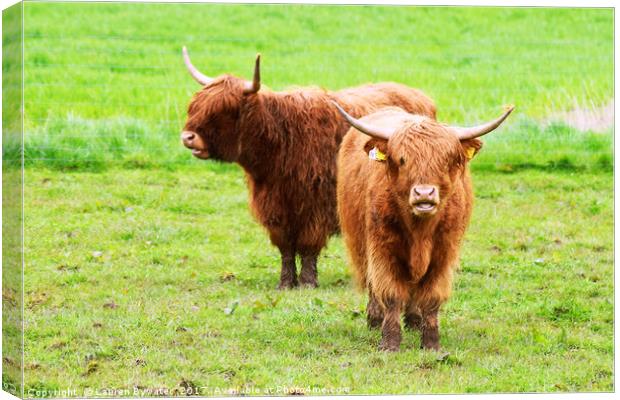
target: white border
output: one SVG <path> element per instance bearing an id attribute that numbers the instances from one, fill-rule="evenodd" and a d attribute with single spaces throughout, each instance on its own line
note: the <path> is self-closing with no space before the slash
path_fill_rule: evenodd
<path id="1" fill-rule="evenodd" d="M 550 0 L 528 1 L 507 0 L 503 1 L 491 0 L 462 1 L 450 0 L 439 1 L 435 0 L 415 1 L 391 0 L 384 2 L 361 0 L 353 1 L 349 0 L 333 1 L 318 0 L 306 1 L 294 0 L 284 1 L 280 0 L 264 1 L 253 0 L 235 1 L 223 0 L 219 1 L 175 0 L 166 1 L 150 0 L 126 0 L 122 2 L 153 3 L 210 3 L 283 4 L 366 5 L 392 5 L 459 6 L 506 7 L 556 7 L 569 8 L 576 7 L 599 8 L 616 8 L 617 1 L 610 0 L 595 0 L 591 1 L 575 0 L 554 1 Z M 515 394 L 493 394 L 471 395 L 462 394 L 454 395 L 390 395 L 368 396 L 313 396 L 313 398 L 340 400 L 344 398 L 361 397 L 367 397 L 396 400 L 413 399 L 465 399 L 469 398 L 484 399 L 518 399 L 524 397 L 536 399 L 606 399 L 616 398 L 615 393 L 582 393 L 556 394 L 542 393 L 530 394 L 519 393 Z M 615 324 L 618 320 L 619 314 L 616 304 L 616 289 L 620 281 L 615 271 L 615 245 L 618 233 L 615 228 L 618 219 L 616 213 L 620 200 L 615 194 L 615 190 L 618 186 L 618 168 L 615 155 L 615 130 L 614 133 L 614 295 L 614 372 L 618 353 L 618 338 L 615 333 Z M 3 10 L 19 2 L 14 0 L 0 0 L 0 6 Z M 0 391 L 0 400 L 17 398 L 7 393 Z M 614 40 L 615 68 L 618 64 L 617 42 Z M 66 2 L 102 2 L 94 0 L 62 0 Z M 619 25 L 614 14 L 614 39 Z M 614 74 L 614 96 L 616 100 L 618 93 L 615 84 L 615 72 Z M 209 397 L 209 399 L 230 399 L 230 397 Z M 22 36 L 24 29 L 24 15 L 22 9 Z M 22 291 L 23 287 L 23 251 L 22 253 Z M 618 113 L 618 103 L 615 101 L 615 113 Z M 251 397 L 264 400 L 272 397 Z M 22 171 L 22 196 L 24 179 Z M 23 239 L 23 219 L 22 221 L 22 241 Z M 161 399 L 171 399 L 166 397 L 157 397 Z M 22 67 L 22 84 L 24 71 Z M 22 128 L 24 114 L 22 111 Z M 22 55 L 23 51 L 23 37 L 22 39 Z M 616 381 L 614 374 L 614 386 Z M 0 18 L 0 29 L 2 23 Z M 0 329 L 2 323 L 0 318 Z M 31 0 L 35 2 L 40 0 Z"/>

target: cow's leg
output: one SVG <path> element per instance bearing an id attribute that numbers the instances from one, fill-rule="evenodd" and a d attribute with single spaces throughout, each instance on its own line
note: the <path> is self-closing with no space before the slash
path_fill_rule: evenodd
<path id="1" fill-rule="evenodd" d="M 421 325 L 422 336 L 421 347 L 427 349 L 440 350 L 439 337 L 439 327 L 438 314 L 440 306 L 448 299 L 451 290 L 452 272 L 450 268 L 438 269 L 431 269 L 432 274 L 414 289 L 414 301 L 416 306 L 420 311 L 422 318 L 422 327 Z"/>
<path id="2" fill-rule="evenodd" d="M 434 309 L 423 316 L 422 327 L 422 336 L 421 347 L 426 349 L 440 350 L 439 337 L 438 309 Z"/>
<path id="3" fill-rule="evenodd" d="M 419 311 L 413 302 L 410 302 L 407 306 L 405 313 L 404 323 L 406 328 L 412 330 L 421 330 L 423 321 L 422 317 Z"/>
<path id="4" fill-rule="evenodd" d="M 382 336 L 379 349 L 385 351 L 390 351 L 394 352 L 399 350 L 400 344 L 402 338 L 400 322 L 401 310 L 401 303 L 395 299 L 390 299 L 384 302 L 384 317 L 382 325 Z"/>
<path id="5" fill-rule="evenodd" d="M 271 242 L 279 249 L 281 257 L 281 266 L 280 281 L 277 288 L 281 290 L 294 288 L 298 285 L 297 276 L 295 256 L 295 238 L 286 230 L 279 226 L 269 226 L 269 233 Z"/>
<path id="6" fill-rule="evenodd" d="M 370 329 L 378 328 L 382 325 L 384 317 L 383 309 L 376 298 L 373 292 L 371 287 L 369 286 L 368 294 L 369 298 L 367 308 L 367 324 Z"/>
<path id="7" fill-rule="evenodd" d="M 306 227 L 306 229 L 301 232 L 296 241 L 296 249 L 301 259 L 300 284 L 306 287 L 314 288 L 318 287 L 318 277 L 317 260 L 321 250 L 326 245 L 327 236 L 325 235 L 320 236 L 316 233 L 316 229 L 309 229 L 312 227 Z"/>
<path id="8" fill-rule="evenodd" d="M 318 287 L 318 277 L 317 264 L 318 252 L 314 254 L 302 254 L 301 259 L 300 284 L 306 287 L 314 288 Z"/>
<path id="9" fill-rule="evenodd" d="M 281 267 L 280 282 L 277 288 L 281 290 L 290 289 L 298 286 L 296 267 L 295 258 L 295 251 L 289 248 L 284 248 L 280 247 L 281 259 Z"/>
<path id="10" fill-rule="evenodd" d="M 398 253 L 394 247 L 394 233 L 390 229 L 390 225 L 381 223 L 380 217 L 377 222 L 367 234 L 367 240 L 368 267 L 366 272 L 368 285 L 372 290 L 373 295 L 379 302 L 383 311 L 382 336 L 379 349 L 387 351 L 399 351 L 401 339 L 401 315 L 404 306 L 408 303 L 411 296 L 411 284 L 408 278 L 403 272 L 403 263 L 396 257 Z"/>

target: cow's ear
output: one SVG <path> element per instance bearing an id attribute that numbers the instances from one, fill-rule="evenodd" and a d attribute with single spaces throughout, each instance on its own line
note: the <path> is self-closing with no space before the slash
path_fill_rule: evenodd
<path id="1" fill-rule="evenodd" d="M 476 138 L 472 139 L 461 140 L 461 144 L 468 160 L 470 160 L 479 152 L 483 145 L 482 141 Z"/>
<path id="2" fill-rule="evenodd" d="M 387 141 L 383 139 L 381 139 L 371 138 L 371 139 L 367 141 L 364 147 L 364 151 L 368 154 L 375 148 L 381 153 L 379 154 L 386 155 L 387 153 Z"/>

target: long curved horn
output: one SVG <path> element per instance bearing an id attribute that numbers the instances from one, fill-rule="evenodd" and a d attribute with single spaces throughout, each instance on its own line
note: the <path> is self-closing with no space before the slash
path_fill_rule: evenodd
<path id="1" fill-rule="evenodd" d="M 498 118 L 484 124 L 472 127 L 450 127 L 457 135 L 460 140 L 464 140 L 476 138 L 484 135 L 496 129 L 508 116 L 514 109 L 513 105 L 507 107 L 506 111 Z"/>
<path id="2" fill-rule="evenodd" d="M 357 129 L 363 133 L 376 138 L 388 140 L 393 135 L 395 131 L 391 129 L 387 129 L 382 127 L 374 126 L 367 124 L 356 119 L 351 116 L 335 101 L 331 99 L 331 101 L 336 107 L 340 113 L 353 127 Z"/>
<path id="3" fill-rule="evenodd" d="M 190 60 L 187 50 L 185 46 L 182 47 L 184 61 L 187 68 L 194 79 L 199 83 L 203 85 L 207 85 L 211 83 L 214 79 L 207 76 L 203 74 L 195 67 L 193 65 Z"/>
<path id="4" fill-rule="evenodd" d="M 246 81 L 243 92 L 245 94 L 251 94 L 255 93 L 259 91 L 261 86 L 260 79 L 260 58 L 261 56 L 259 52 L 256 57 L 254 72 L 253 81 Z"/>

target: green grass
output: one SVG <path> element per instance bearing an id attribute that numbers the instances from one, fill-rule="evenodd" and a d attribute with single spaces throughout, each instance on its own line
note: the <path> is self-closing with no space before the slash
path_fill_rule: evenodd
<path id="1" fill-rule="evenodd" d="M 23 349 L 22 344 L 22 308 L 23 304 L 22 291 L 22 239 L 21 224 L 22 216 L 21 187 L 22 175 L 19 165 L 22 160 L 9 157 L 2 158 L 2 283 L 2 390 L 17 396 L 21 394 L 22 360 Z M 20 42 L 21 18 L 21 10 L 17 5 L 2 11 L 2 32 L 3 36 L 2 61 L 3 72 L 2 77 L 2 135 L 3 145 L 13 141 L 15 137 L 21 136 L 21 83 L 22 70 L 19 66 L 21 62 Z"/>
<path id="2" fill-rule="evenodd" d="M 124 118 L 91 120 L 73 116 L 65 118 L 51 118 L 41 127 L 33 131 L 26 139 L 25 161 L 28 166 L 48 167 L 63 170 L 80 170 L 101 171 L 111 167 L 181 169 L 189 165 L 200 165 L 200 161 L 193 159 L 187 150 L 178 143 L 177 134 L 173 141 L 158 135 L 152 135 L 148 124 L 140 119 Z M 516 122 L 510 130 L 503 130 L 485 138 L 484 151 L 479 155 L 474 168 L 480 170 L 512 171 L 520 169 L 613 171 L 613 149 L 611 132 L 607 134 L 578 131 L 562 124 L 553 124 L 543 128 L 531 120 L 521 119 Z M 18 158 L 19 147 L 14 145 L 7 157 Z M 89 132 L 88 136 L 82 137 L 80 132 Z"/>
<path id="3" fill-rule="evenodd" d="M 256 52 L 263 53 L 262 82 L 276 91 L 293 86 L 316 85 L 335 90 L 368 82 L 397 81 L 425 90 L 437 103 L 441 122 L 463 124 L 476 123 L 496 116 L 504 103 L 517 104 L 517 110 L 504 129 L 511 134 L 534 126 L 554 112 L 574 107 L 606 104 L 613 97 L 613 10 L 605 9 L 490 8 L 305 6 L 295 5 L 121 4 L 73 4 L 25 3 L 25 57 L 26 163 L 70 169 L 102 169 L 112 165 L 183 165 L 189 158 L 179 145 L 178 134 L 182 128 L 189 99 L 198 88 L 183 66 L 180 51 L 182 45 L 188 45 L 195 64 L 210 75 L 229 73 L 249 77 Z M 546 156 L 557 149 L 542 137 L 530 137 L 515 150 L 532 152 L 540 165 L 554 161 Z M 562 142 L 564 154 L 589 140 L 565 131 L 571 140 Z M 16 146 L 4 146 L 5 155 L 18 153 Z M 611 143 L 611 133 L 604 140 Z"/>
<path id="4" fill-rule="evenodd" d="M 46 169 L 27 170 L 26 215 L 26 389 L 95 388 L 180 390 L 188 383 L 221 391 L 279 387 L 348 388 L 351 393 L 412 393 L 546 391 L 608 391 L 613 389 L 613 186 L 610 174 L 523 172 L 508 174 L 482 172 L 474 175 L 477 197 L 474 216 L 462 250 L 462 267 L 456 280 L 453 297 L 444 308 L 441 319 L 442 346 L 451 355 L 439 361 L 436 354 L 419 350 L 419 335 L 406 332 L 400 354 L 383 354 L 376 349 L 381 334 L 365 327 L 365 296 L 352 288 L 341 238 L 334 238 L 320 260 L 320 289 L 276 292 L 279 258 L 262 229 L 250 218 L 243 175 L 239 169 L 208 162 L 200 168 L 188 168 L 183 171 L 115 169 L 107 173 L 65 174 Z"/>
<path id="5" fill-rule="evenodd" d="M 571 107 L 607 104 L 613 97 L 613 13 L 612 9 L 362 7 L 173 4 L 62 4 L 29 2 L 25 4 L 25 159 L 25 362 L 26 396 L 45 396 L 58 389 L 76 388 L 74 395 L 106 395 L 105 388 L 122 390 L 118 394 L 182 394 L 197 385 L 205 396 L 240 392 L 277 394 L 292 393 L 295 387 L 364 393 L 556 392 L 613 390 L 613 132 L 580 132 L 548 117 Z M 352 288 L 342 241 L 334 237 L 320 258 L 320 289 L 276 292 L 279 258 L 263 230 L 250 216 L 244 178 L 239 166 L 194 160 L 178 142 L 187 104 L 197 86 L 184 70 L 179 50 L 187 44 L 195 64 L 208 74 L 230 73 L 248 77 L 256 51 L 263 53 L 262 81 L 276 91 L 300 84 L 335 89 L 388 79 L 421 88 L 437 101 L 440 121 L 467 125 L 497 116 L 503 104 L 514 103 L 518 109 L 501 130 L 485 138 L 485 147 L 472 163 L 477 197 L 474 215 L 462 251 L 462 266 L 441 318 L 442 343 L 447 357 L 419 350 L 419 335 L 406 332 L 400 354 L 384 354 L 376 350 L 380 333 L 365 329 L 365 295 Z M 19 145 L 6 139 L 3 144 L 4 161 L 20 158 Z M 17 64 L 3 64 L 4 77 L 16 73 Z"/>

